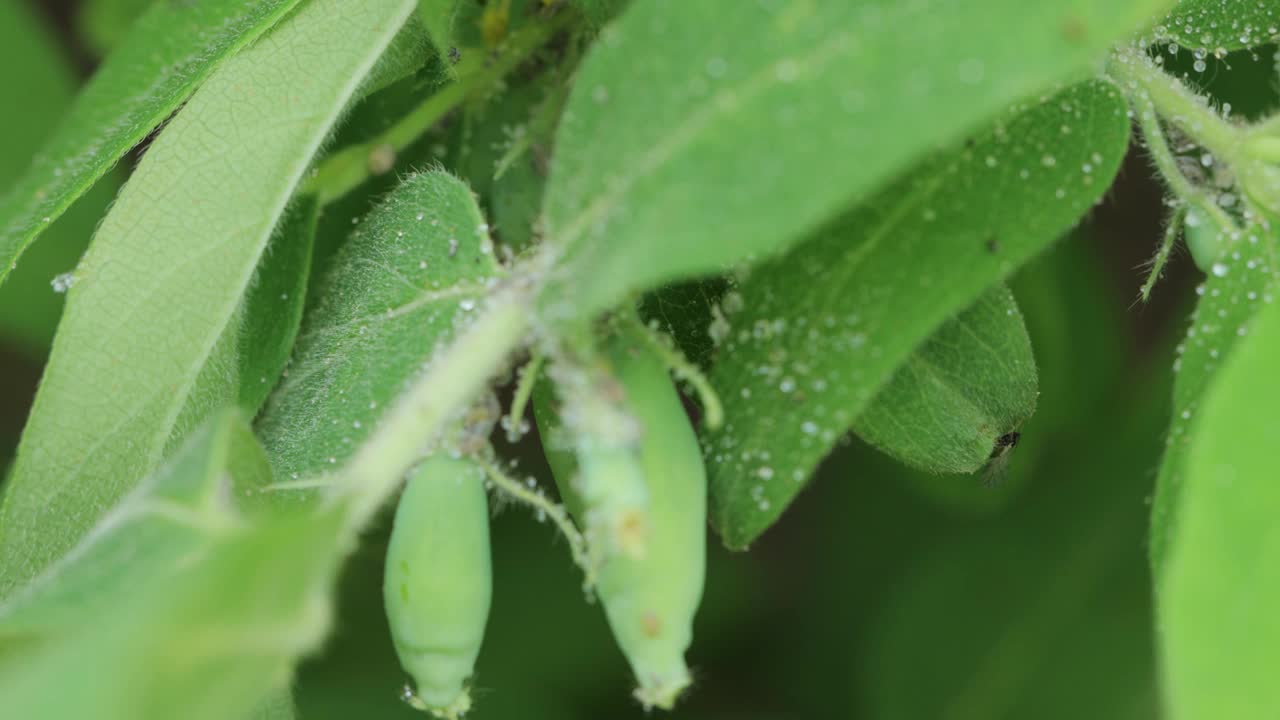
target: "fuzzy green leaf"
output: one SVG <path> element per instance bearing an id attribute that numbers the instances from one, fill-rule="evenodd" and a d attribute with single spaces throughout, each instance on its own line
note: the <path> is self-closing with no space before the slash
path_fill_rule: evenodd
<path id="1" fill-rule="evenodd" d="M 1220 248 L 1218 258 L 1212 265 L 1205 281 L 1197 290 L 1200 298 L 1183 342 L 1176 348 L 1179 356 L 1174 365 L 1177 375 L 1174 386 L 1173 416 L 1168 435 L 1168 445 L 1156 484 L 1152 511 L 1150 549 L 1158 596 L 1168 548 L 1179 532 L 1177 515 L 1180 508 L 1188 506 L 1180 498 L 1185 480 L 1187 452 L 1196 444 L 1196 416 L 1205 393 L 1211 387 L 1215 373 L 1230 356 L 1248 331 L 1254 317 L 1261 307 L 1273 297 L 1280 272 L 1276 235 L 1257 227 L 1251 227 L 1234 237 L 1223 235 L 1215 244 Z"/>
<path id="2" fill-rule="evenodd" d="M 1124 103 L 1110 84 L 1090 82 L 1014 110 L 968 147 L 945 153 L 911 173 L 870 203 L 849 213 L 788 256 L 759 268 L 739 288 L 744 309 L 734 317 L 712 377 L 724 400 L 726 426 L 706 439 L 712 476 L 712 520 L 730 547 L 744 547 L 775 521 L 825 455 L 911 353 L 944 322 L 1068 230 L 1107 189 L 1125 151 L 1129 127 Z"/>
<path id="3" fill-rule="evenodd" d="M 0 606 L 0 637 L 7 643 L 26 642 L 20 662 L 0 660 L 0 692 L 10 713 L 35 720 L 92 717 L 107 720 L 166 720 L 177 717 L 214 720 L 249 716 L 282 718 L 280 694 L 299 655 L 316 647 L 327 627 L 340 547 L 339 514 L 275 515 L 235 503 L 270 477 L 266 459 L 237 410 L 216 415 L 165 465 L 120 502 L 78 546 Z M 74 691 L 67 691 L 68 678 L 75 678 Z"/>
<path id="4" fill-rule="evenodd" d="M 1280 380 L 1275 373 L 1280 351 L 1280 307 L 1274 304 L 1259 311 L 1248 326 L 1249 331 L 1215 375 L 1194 421 L 1194 439 L 1187 453 L 1183 483 L 1177 502 L 1179 523 L 1166 548 L 1160 595 L 1164 688 L 1169 717 L 1180 720 L 1268 717 L 1280 706 L 1280 689 L 1274 671 L 1280 656 L 1280 532 L 1275 519 L 1280 515 L 1280 487 L 1276 483 L 1275 449 L 1280 442 Z M 1221 336 L 1234 334 L 1230 325 L 1215 330 Z M 1183 375 L 1190 369 L 1184 354 Z M 1244 271 L 1238 263 L 1231 271 Z"/>
<path id="5" fill-rule="evenodd" d="M 285 15 L 298 0 L 203 0 L 199 2 L 155 2 L 134 25 L 119 49 L 101 66 L 20 181 L 0 201 L 0 284 L 5 279 L 29 244 L 129 150 L 165 120 L 221 64 Z"/>
<path id="6" fill-rule="evenodd" d="M 423 26 L 417 16 L 413 16 L 405 23 L 369 73 L 360 90 L 361 98 L 372 95 L 398 82 L 411 77 L 431 62 L 434 54 L 430 41 Z"/>
<path id="7" fill-rule="evenodd" d="M 972 473 L 986 466 L 992 457 L 1012 449 L 1006 434 L 1017 431 L 1034 412 L 1038 393 L 1036 367 L 1027 331 L 1014 298 L 1006 287 L 987 292 L 973 305 L 945 323 L 899 367 L 892 378 L 854 422 L 852 430 L 865 441 L 913 467 L 935 473 Z"/>
<path id="8" fill-rule="evenodd" d="M 413 8 L 412 0 L 378 0 L 354 6 L 341 0 L 313 0 L 253 46 L 226 61 L 157 138 L 101 226 L 78 272 L 0 513 L 0 597 L 76 544 L 102 514 L 159 463 L 164 448 L 221 401 L 217 383 L 200 409 L 192 410 L 193 389 L 212 387 L 196 379 L 219 356 L 218 343 L 235 320 L 265 245 L 313 156 L 375 62 Z"/>
<path id="9" fill-rule="evenodd" d="M 432 44 L 441 58 L 446 58 L 451 47 L 456 46 L 455 37 L 455 28 L 464 0 L 419 0 L 418 16 Z"/>
<path id="10" fill-rule="evenodd" d="M 5 189 L 18 180 L 33 151 L 46 137 L 74 99 L 76 80 L 70 63 L 50 32 L 26 6 L 26 0 L 5 0 L 0 3 L 0 84 L 14 99 L 20 98 L 21 111 L 0 114 L 0 189 Z M 38 246 L 0 288 L 0 340 L 42 361 L 47 353 L 63 304 L 63 297 L 51 290 L 51 280 L 74 267 L 119 183 L 114 176 L 102 182 L 50 228 L 48 241 Z"/>
<path id="11" fill-rule="evenodd" d="M 243 320 L 238 327 L 228 329 L 238 331 L 236 346 L 240 406 L 252 415 L 259 410 L 280 377 L 290 357 L 300 325 L 307 296 L 318 210 L 314 198 L 300 198 L 287 210 L 263 256 L 254 281 L 244 302 Z"/>
<path id="12" fill-rule="evenodd" d="M 451 161 L 485 203 L 492 218 L 498 240 L 513 251 L 519 252 L 531 246 L 535 240 L 545 185 L 545 163 L 556 113 L 564 100 L 558 78 L 549 73 L 510 89 L 496 97 L 468 106 L 459 134 L 459 145 Z"/>
<path id="13" fill-rule="evenodd" d="M 121 600 L 144 579 L 162 570 L 172 572 L 214 534 L 234 527 L 239 509 L 229 504 L 270 481 L 270 468 L 247 423 L 233 410 L 212 416 L 170 459 L 117 504 L 74 549 L 0 604 L 0 636 L 47 635 L 76 627 L 99 608 Z"/>
<path id="14" fill-rule="evenodd" d="M 308 313 L 287 377 L 270 400 L 258 427 L 278 476 L 284 483 L 337 470 L 356 450 L 438 349 L 448 344 L 457 328 L 477 313 L 500 270 L 484 221 L 467 185 L 445 173 L 429 172 L 408 178 L 362 222 L 338 254 L 316 307 Z"/>
<path id="15" fill-rule="evenodd" d="M 1269 0 L 1180 0 L 1171 12 L 1154 29 L 1154 37 L 1157 42 L 1175 43 L 1187 50 L 1208 55 L 1222 56 L 1230 51 L 1274 43 L 1280 36 L 1280 6 Z"/>
<path id="16" fill-rule="evenodd" d="M 1165 6 L 1164 0 L 1117 3 L 1112 0 L 996 0 L 978 11 L 966 2 L 744 2 L 729 11 L 720 3 L 658 0 L 637 4 L 605 29 L 581 66 L 559 130 L 545 202 L 547 238 L 560 254 L 541 304 L 549 318 L 572 320 L 592 316 L 635 292 L 678 277 L 722 271 L 727 265 L 773 255 L 813 232 L 856 201 L 861 202 L 932 150 L 957 140 L 1013 103 L 1063 80 L 1082 76 L 1107 48 Z"/>

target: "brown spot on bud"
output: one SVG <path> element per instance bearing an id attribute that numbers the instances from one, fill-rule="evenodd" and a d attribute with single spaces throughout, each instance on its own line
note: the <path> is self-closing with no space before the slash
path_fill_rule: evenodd
<path id="1" fill-rule="evenodd" d="M 641 618 L 641 626 L 643 634 L 650 638 L 656 638 L 661 634 L 662 628 L 661 620 L 652 612 L 645 612 Z"/>

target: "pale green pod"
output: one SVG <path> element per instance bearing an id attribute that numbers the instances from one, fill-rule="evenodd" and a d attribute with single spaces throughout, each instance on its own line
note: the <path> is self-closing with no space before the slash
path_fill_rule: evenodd
<path id="1" fill-rule="evenodd" d="M 683 657 L 692 641 L 692 622 L 702 595 L 705 567 L 706 519 L 706 483 L 704 466 L 696 436 L 665 365 L 643 341 L 612 337 L 606 350 L 613 374 L 625 395 L 624 405 L 638 426 L 641 465 L 649 499 L 649 537 L 646 554 L 640 558 L 616 555 L 606 557 L 599 571 L 597 590 L 615 638 L 638 679 L 637 697 L 644 705 L 669 709 L 691 680 Z M 566 449 L 573 446 L 570 427 L 562 424 L 546 381 L 534 396 L 535 414 L 557 483 L 570 511 L 579 517 L 585 505 L 572 479 L 578 474 L 579 460 Z"/>
<path id="2" fill-rule="evenodd" d="M 618 555 L 639 558 L 647 553 L 649 529 L 649 492 L 642 467 L 639 449 L 641 427 L 625 406 L 623 389 L 611 372 L 606 358 L 594 356 L 585 363 L 566 361 L 551 364 L 547 372 L 559 401 L 559 417 L 566 429 L 563 445 L 574 449 L 581 470 L 561 479 L 564 484 L 573 486 L 575 499 L 570 506 L 575 518 L 583 528 L 590 549 L 592 565 L 598 568 L 607 557 Z M 545 387 L 538 395 L 546 402 L 548 391 Z"/>
<path id="3" fill-rule="evenodd" d="M 1197 267 L 1205 273 L 1210 273 L 1224 245 L 1223 231 L 1211 220 L 1195 208 L 1190 208 L 1187 212 L 1184 222 L 1184 240 Z"/>
<path id="4" fill-rule="evenodd" d="M 484 471 L 472 461 L 437 454 L 424 461 L 411 476 L 400 499 L 387 552 L 383 590 L 386 611 L 399 660 L 414 682 L 414 692 L 405 696 L 412 705 L 446 718 L 455 718 L 467 712 L 471 703 L 467 687 L 482 641 L 489 610 L 492 585 L 487 496 Z"/>

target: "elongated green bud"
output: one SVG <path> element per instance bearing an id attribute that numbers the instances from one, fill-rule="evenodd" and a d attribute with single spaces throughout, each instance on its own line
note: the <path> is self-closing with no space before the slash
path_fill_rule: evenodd
<path id="1" fill-rule="evenodd" d="M 387 554 L 384 581 L 384 603 L 400 663 L 414 680 L 415 688 L 405 695 L 410 704 L 444 718 L 455 718 L 467 712 L 471 703 L 467 687 L 480 648 L 489 610 L 492 584 L 488 518 L 489 512 L 482 468 L 467 459 L 454 459 L 440 452 L 426 460 L 411 477 L 399 501 Z"/>
<path id="2" fill-rule="evenodd" d="M 610 339 L 606 352 L 612 376 L 622 391 L 622 405 L 638 429 L 639 457 L 648 498 L 649 536 L 645 556 L 608 555 L 600 568 L 597 591 L 618 644 L 629 661 L 638 682 L 636 697 L 646 706 L 670 708 L 691 679 L 683 657 L 692 640 L 692 621 L 701 598 L 705 568 L 706 517 L 706 479 L 700 449 L 693 429 L 662 360 L 644 342 L 624 336 Z M 535 410 L 547 455 L 566 504 L 579 518 L 587 505 L 574 478 L 591 472 L 582 452 L 570 453 L 556 439 L 574 435 L 574 428 L 563 422 L 546 387 L 535 393 Z"/>
<path id="3" fill-rule="evenodd" d="M 555 432 L 555 445 L 573 450 L 580 471 L 556 480 L 573 488 L 573 497 L 565 502 L 584 529 L 594 565 L 598 567 L 608 556 L 621 555 L 638 558 L 646 554 L 649 531 L 649 493 L 643 473 L 639 450 L 641 427 L 626 407 L 624 390 L 610 370 L 604 358 L 596 357 L 585 364 L 553 363 L 548 371 L 566 433 Z M 553 390 L 543 381 L 535 390 L 535 405 L 550 403 Z"/>

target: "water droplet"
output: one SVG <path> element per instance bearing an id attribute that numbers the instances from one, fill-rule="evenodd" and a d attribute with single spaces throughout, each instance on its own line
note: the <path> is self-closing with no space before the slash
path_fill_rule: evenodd
<path id="1" fill-rule="evenodd" d="M 1224 277 L 1228 272 L 1228 266 L 1221 262 L 1215 262 L 1212 266 L 1211 270 L 1213 275 L 1217 277 Z"/>

